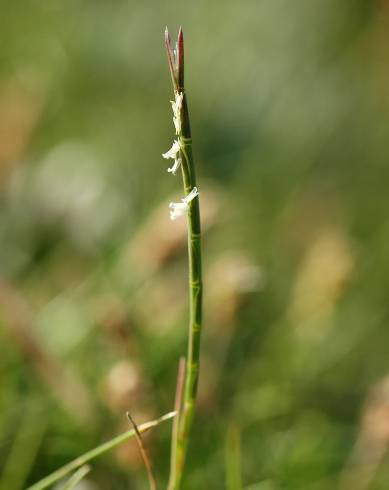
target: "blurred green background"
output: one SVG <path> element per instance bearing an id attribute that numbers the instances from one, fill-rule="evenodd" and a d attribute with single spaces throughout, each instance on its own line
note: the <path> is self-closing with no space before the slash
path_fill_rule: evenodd
<path id="1" fill-rule="evenodd" d="M 389 132 L 389 3 L 385 0 L 272 0 L 171 2 L 56 0 L 46 2 L 1 0 L 0 31 L 0 490 L 20 490 L 92 447 L 128 429 L 127 409 L 139 424 L 172 409 L 179 356 L 185 352 L 187 325 L 185 222 L 168 220 L 168 203 L 183 196 L 180 178 L 171 178 L 161 154 L 170 147 L 174 133 L 170 103 L 172 92 L 163 44 L 165 24 L 174 35 L 182 24 L 186 41 L 186 75 L 204 226 L 205 324 L 200 394 L 184 489 L 234 489 L 225 466 L 240 455 L 243 486 L 256 490 L 389 489 L 389 472 L 386 450 L 389 439 L 389 237 L 388 154 Z M 145 472 L 134 441 L 93 462 L 92 472 L 78 489 L 95 490 L 148 488 Z M 167 422 L 145 438 L 161 489 L 167 483 L 170 427 Z"/>

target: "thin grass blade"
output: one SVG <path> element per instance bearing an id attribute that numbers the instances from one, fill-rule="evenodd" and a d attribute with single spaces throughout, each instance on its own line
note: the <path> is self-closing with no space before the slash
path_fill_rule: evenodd
<path id="1" fill-rule="evenodd" d="M 84 465 L 75 472 L 64 485 L 61 489 L 62 490 L 70 490 L 74 489 L 79 482 L 89 473 L 91 469 L 89 465 Z"/>

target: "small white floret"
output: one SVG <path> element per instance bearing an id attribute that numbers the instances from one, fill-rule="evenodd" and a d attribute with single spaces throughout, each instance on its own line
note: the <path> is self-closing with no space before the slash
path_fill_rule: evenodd
<path id="1" fill-rule="evenodd" d="M 173 120 L 177 135 L 181 133 L 181 126 L 182 128 L 181 119 L 181 112 L 183 100 L 183 93 L 181 92 L 176 91 L 175 94 L 175 99 L 174 101 L 170 101 L 172 106 L 173 114 Z"/>
<path id="2" fill-rule="evenodd" d="M 172 147 L 165 153 L 162 154 L 163 158 L 168 159 L 173 158 L 171 159 L 176 159 L 178 153 L 180 149 L 180 144 L 178 140 L 174 140 Z"/>
<path id="3" fill-rule="evenodd" d="M 199 191 L 198 191 L 197 187 L 194 187 L 190 193 L 184 198 L 182 200 L 183 202 L 190 203 L 193 199 L 199 195 Z"/>
<path id="4" fill-rule="evenodd" d="M 180 155 L 179 157 L 179 152 L 181 148 L 180 141 L 175 139 L 172 146 L 166 153 L 162 154 L 163 158 L 168 159 L 174 159 L 174 164 L 168 170 L 168 172 L 170 172 L 174 175 L 175 175 L 180 166 L 182 162 Z"/>
<path id="5" fill-rule="evenodd" d="M 178 203 L 171 202 L 169 205 L 170 211 L 170 220 L 174 220 L 184 215 L 188 212 L 189 208 L 189 204 L 195 197 L 199 195 L 199 193 L 197 187 L 194 187 L 190 193 Z"/>
<path id="6" fill-rule="evenodd" d="M 169 205 L 170 211 L 170 220 L 174 220 L 186 214 L 189 208 L 188 204 L 184 202 L 178 203 L 171 202 Z"/>
<path id="7" fill-rule="evenodd" d="M 182 159 L 179 157 L 175 159 L 174 163 L 167 171 L 173 174 L 174 175 L 176 175 L 177 171 L 181 165 L 182 163 Z"/>

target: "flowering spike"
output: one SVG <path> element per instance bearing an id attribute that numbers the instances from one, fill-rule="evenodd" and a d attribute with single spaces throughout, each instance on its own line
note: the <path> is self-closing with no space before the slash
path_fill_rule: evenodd
<path id="1" fill-rule="evenodd" d="M 198 191 L 196 186 L 195 167 L 193 158 L 188 106 L 184 86 L 184 36 L 180 27 L 174 53 L 169 34 L 165 32 L 165 40 L 175 99 L 172 103 L 173 113 L 173 119 L 176 131 L 179 150 L 174 147 L 165 154 L 165 158 L 174 158 L 174 164 L 168 171 L 174 174 L 180 166 L 185 190 L 192 189 L 187 196 L 176 203 L 170 203 L 170 219 L 174 220 L 187 214 L 188 244 L 190 297 L 189 306 L 189 335 L 184 386 L 182 403 L 179 404 L 179 411 L 177 423 L 173 428 L 171 450 L 171 463 L 168 490 L 180 490 L 190 434 L 192 426 L 197 392 L 200 357 L 200 341 L 202 326 L 202 279 L 201 256 L 201 232 Z"/>

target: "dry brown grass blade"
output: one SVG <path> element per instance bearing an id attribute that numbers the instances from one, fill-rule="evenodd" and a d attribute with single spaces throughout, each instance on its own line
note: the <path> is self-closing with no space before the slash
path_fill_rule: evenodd
<path id="1" fill-rule="evenodd" d="M 149 482 L 150 490 L 157 490 L 156 480 L 153 473 L 152 468 L 151 462 L 147 454 L 143 441 L 141 434 L 135 422 L 131 416 L 131 415 L 128 411 L 126 414 L 134 429 L 136 438 L 140 453 L 146 469 L 148 477 Z"/>

